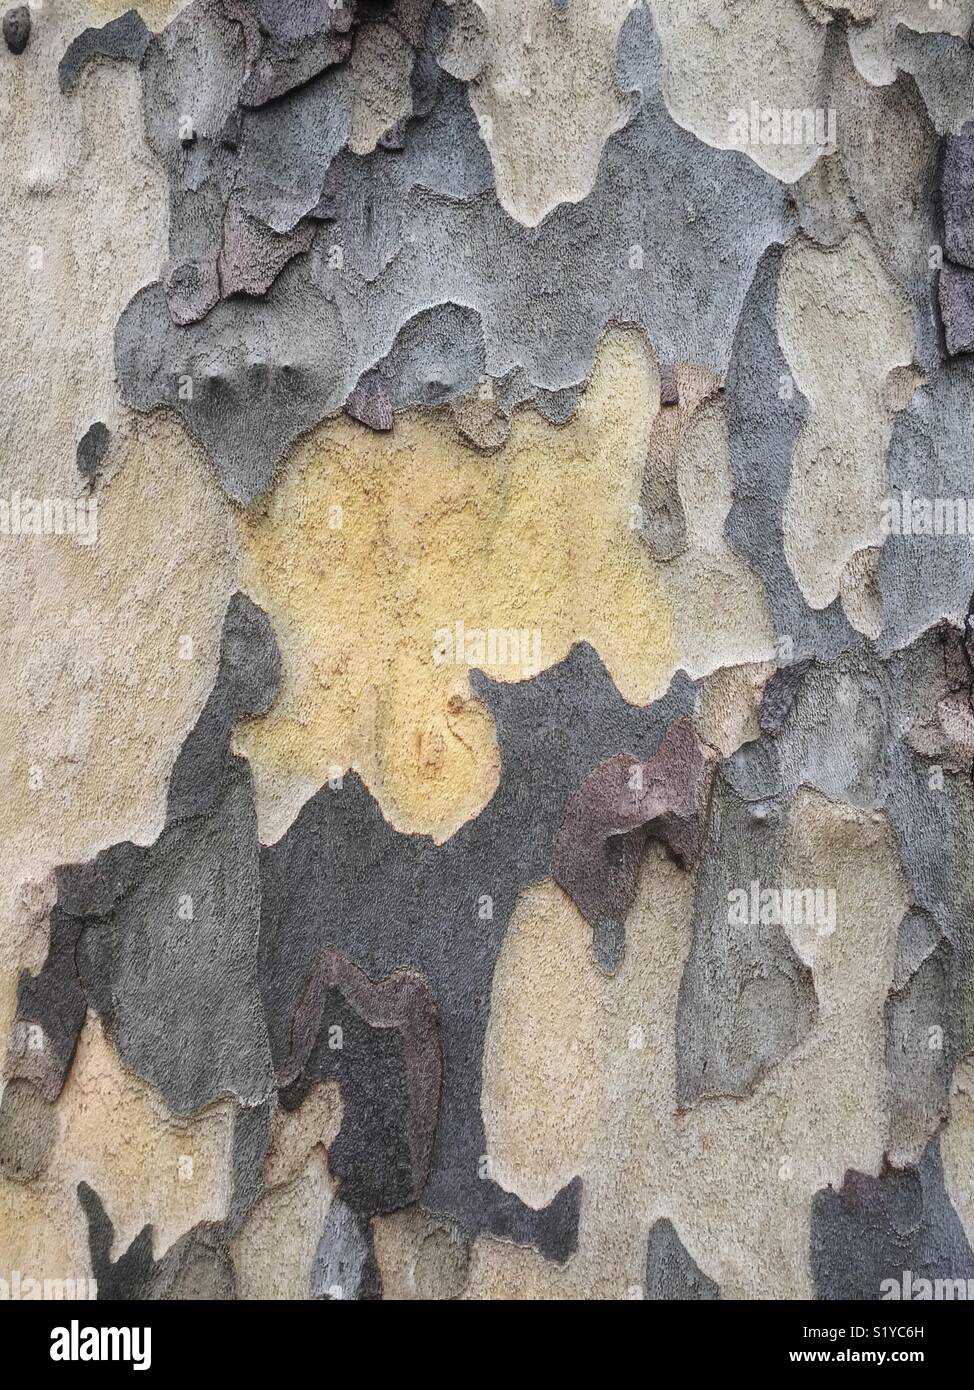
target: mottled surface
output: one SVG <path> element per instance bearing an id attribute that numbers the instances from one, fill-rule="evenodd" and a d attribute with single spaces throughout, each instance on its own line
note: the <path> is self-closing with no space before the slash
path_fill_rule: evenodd
<path id="1" fill-rule="evenodd" d="M 0 766 L 0 1279 L 95 1280 L 103 1299 L 858 1299 L 944 1297 L 974 1277 L 974 495 L 974 0 L 648 0 L 346 0 L 66 0 L 7 11 L 0 54 L 5 290 L 0 477 Z"/>

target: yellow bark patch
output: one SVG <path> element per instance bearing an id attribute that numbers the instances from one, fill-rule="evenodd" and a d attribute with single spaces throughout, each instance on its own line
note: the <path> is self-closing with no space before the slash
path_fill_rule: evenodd
<path id="1" fill-rule="evenodd" d="M 188 4 L 190 0 L 140 0 L 135 7 L 149 26 L 158 32 Z M 93 22 L 103 24 L 119 17 L 134 6 L 127 0 L 89 0 L 81 8 L 90 12 Z"/>
<path id="2" fill-rule="evenodd" d="M 254 766 L 263 839 L 283 833 L 302 801 L 339 770 L 357 769 L 396 828 L 446 838 L 487 803 L 497 784 L 499 763 L 492 719 L 468 686 L 471 665 L 499 680 L 523 680 L 564 659 L 573 643 L 586 640 L 597 649 L 625 699 L 643 704 L 663 693 L 674 669 L 672 615 L 653 562 L 629 521 L 638 498 L 651 427 L 659 409 L 659 371 L 641 335 L 626 331 L 608 333 L 574 419 L 556 428 L 530 408 L 515 413 L 506 445 L 486 456 L 461 440 L 448 414 L 403 413 L 390 435 L 378 435 L 345 419 L 326 423 L 295 446 L 284 476 L 266 505 L 242 516 L 242 586 L 269 614 L 285 658 L 282 694 L 270 715 L 238 729 L 239 744 Z M 463 653 L 455 639 L 458 622 L 464 626 Z M 521 633 L 516 653 L 504 634 Z M 488 638 L 479 654 L 473 633 Z"/>

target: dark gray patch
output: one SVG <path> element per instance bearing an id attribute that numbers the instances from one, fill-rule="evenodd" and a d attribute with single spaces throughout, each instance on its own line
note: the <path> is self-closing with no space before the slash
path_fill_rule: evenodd
<path id="1" fill-rule="evenodd" d="M 970 461 L 974 454 L 974 415 L 970 404 L 974 396 L 974 359 L 960 358 L 949 361 L 917 390 L 908 406 L 897 415 L 887 459 L 890 497 L 910 507 L 910 498 L 943 499 L 967 498 L 972 493 Z M 884 657 L 905 646 L 930 627 L 946 617 L 962 628 L 974 586 L 974 549 L 967 535 L 941 536 L 891 534 L 887 536 L 879 558 L 877 573 L 883 599 L 884 627 L 877 644 Z"/>
<path id="2" fill-rule="evenodd" d="M 375 982 L 334 950 L 326 950 L 317 962 L 292 1026 L 291 1051 L 283 1066 L 281 1102 L 288 1109 L 297 1107 L 316 1083 L 334 1080 L 340 1087 L 342 1102 L 341 1129 L 329 1148 L 329 1168 L 337 1180 L 338 1195 L 364 1217 L 399 1209 L 418 1199 L 428 1179 L 441 1093 L 442 1063 L 436 1007 L 424 978 L 402 970 Z"/>
<path id="3" fill-rule="evenodd" d="M 5 42 L 9 50 L 16 56 L 21 55 L 25 50 L 29 41 L 31 32 L 31 13 L 28 4 L 10 8 L 4 15 L 2 28 Z"/>
<path id="4" fill-rule="evenodd" d="M 780 733 L 802 681 L 813 664 L 811 658 L 778 667 L 763 692 L 758 714 L 759 724 L 764 733 Z"/>
<path id="5" fill-rule="evenodd" d="M 474 80 L 482 73 L 487 61 L 487 44 L 489 33 L 486 15 L 475 0 L 460 0 L 452 6 L 451 26 L 436 51 L 436 61 L 442 69 L 456 79 L 467 82 Z"/>
<path id="6" fill-rule="evenodd" d="M 115 1262 L 110 1259 L 114 1237 L 114 1227 L 98 1194 L 88 1183 L 82 1181 L 77 1188 L 78 1198 L 87 1220 L 90 1257 L 94 1277 L 97 1282 L 97 1296 L 100 1301 L 141 1301 L 150 1298 L 157 1268 L 152 1255 L 152 1228 L 147 1224 Z"/>
<path id="7" fill-rule="evenodd" d="M 115 62 L 141 63 L 152 40 L 152 34 L 137 10 L 133 8 L 101 27 L 88 27 L 72 41 L 59 63 L 58 73 L 60 90 L 67 95 L 73 94 L 77 89 L 83 72 L 88 64 L 99 58 Z"/>
<path id="8" fill-rule="evenodd" d="M 934 921 L 927 913 L 914 908 L 907 912 L 900 925 L 897 941 L 897 949 L 894 969 L 893 990 L 902 990 L 924 963 L 937 949 L 941 942 L 941 936 Z"/>
<path id="9" fill-rule="evenodd" d="M 326 35 L 320 35 L 311 40 L 284 43 L 267 40 L 241 91 L 240 102 L 243 107 L 261 106 L 290 92 L 346 58 L 351 50 L 351 42 Z"/>
<path id="10" fill-rule="evenodd" d="M 596 764 L 625 747 L 643 761 L 655 754 L 667 726 L 692 706 L 693 688 L 682 676 L 663 700 L 643 710 L 622 702 L 595 653 L 582 644 L 562 663 L 530 681 L 517 684 L 494 683 L 475 671 L 471 685 L 493 714 L 502 758 L 501 782 L 488 807 L 443 844 L 393 831 L 356 775 L 347 776 L 340 791 L 325 787 L 307 803 L 284 838 L 262 851 L 261 983 L 275 1064 L 280 1068 L 287 1057 L 295 1014 L 315 960 L 325 947 L 335 948 L 375 980 L 404 967 L 426 978 L 438 1009 L 443 1056 L 443 1093 L 430 1176 L 421 1196 L 424 1208 L 455 1221 L 466 1237 L 482 1231 L 536 1246 L 552 1258 L 564 1259 L 575 1247 L 579 1194 L 577 1185 L 564 1189 L 549 1207 L 537 1213 L 481 1174 L 481 1159 L 487 1152 L 480 1104 L 482 1059 L 494 968 L 510 915 L 523 888 L 550 875 L 554 840 L 570 795 Z M 481 920 L 477 906 L 484 894 L 492 899 L 492 920 Z"/>
<path id="11" fill-rule="evenodd" d="M 517 407 L 524 404 L 530 404 L 551 423 L 560 425 L 568 422 L 574 414 L 585 387 L 584 382 L 551 391 L 535 387 L 522 368 L 515 368 L 493 384 L 498 408 L 503 415 L 509 419 Z"/>
<path id="12" fill-rule="evenodd" d="M 165 404 L 176 412 L 208 451 L 228 497 L 247 505 L 266 492 L 285 447 L 342 402 L 348 347 L 344 331 L 333 302 L 308 282 L 303 258 L 291 261 L 262 300 L 240 299 L 221 301 L 210 310 L 203 322 L 182 326 L 172 323 L 160 284 L 143 289 L 124 311 L 116 331 L 115 358 L 120 382 L 130 404 L 143 411 Z M 301 333 L 291 326 L 300 306 Z"/>
<path id="13" fill-rule="evenodd" d="M 88 484 L 89 491 L 94 489 L 99 473 L 101 464 L 107 451 L 110 440 L 110 432 L 103 422 L 95 422 L 89 428 L 78 444 L 76 454 L 76 465 L 79 472 Z"/>
<path id="14" fill-rule="evenodd" d="M 974 269 L 974 121 L 969 121 L 956 136 L 949 136 L 945 141 L 941 182 L 946 254 L 956 264 Z"/>
<path id="15" fill-rule="evenodd" d="M 660 400 L 662 406 L 679 405 L 679 390 L 675 370 L 673 364 L 663 363 L 660 367 L 660 377 L 661 383 Z"/>
<path id="16" fill-rule="evenodd" d="M 315 233 L 313 224 L 307 221 L 299 223 L 293 231 L 278 234 L 244 212 L 236 201 L 232 201 L 227 210 L 223 242 L 218 263 L 218 292 L 225 296 L 242 293 L 258 297 L 266 292 L 290 259 L 309 252 Z"/>
<path id="17" fill-rule="evenodd" d="M 324 1300 L 373 1300 L 381 1297 L 381 1280 L 374 1253 L 370 1224 L 357 1211 L 337 1197 L 332 1201 L 325 1219 L 324 1228 L 316 1253 L 311 1278 L 311 1297 Z"/>
<path id="18" fill-rule="evenodd" d="M 232 1154 L 232 1183 L 225 1224 L 228 1240 L 234 1236 L 264 1192 L 263 1169 L 270 1133 L 272 1100 L 257 1107 L 238 1107 L 235 1113 Z"/>
<path id="19" fill-rule="evenodd" d="M 411 406 L 435 407 L 466 394 L 481 381 L 485 365 L 484 345 L 479 316 L 473 311 L 451 303 L 444 303 L 417 315 L 402 327 L 387 355 L 360 379 L 352 398 L 372 399 L 378 397 L 389 401 L 393 410 Z"/>
<path id="20" fill-rule="evenodd" d="M 184 1116 L 227 1094 L 256 1105 L 272 1093 L 273 1079 L 256 978 L 259 894 L 254 796 L 248 765 L 235 759 L 226 770 L 224 783 L 209 809 L 190 822 L 169 826 L 146 852 L 140 876 L 104 920 L 87 921 L 78 954 L 82 978 L 124 1063 L 159 1088 L 172 1112 Z"/>
<path id="21" fill-rule="evenodd" d="M 891 1084 L 891 1131 L 894 1141 L 908 1143 L 915 1135 L 925 1139 L 937 1131 L 948 1112 L 951 1080 L 955 1059 L 951 1036 L 945 1034 L 953 979 L 952 950 L 946 939 L 935 937 L 936 925 L 928 915 L 914 908 L 900 926 L 896 971 L 899 979 L 887 999 L 885 1008 L 886 1058 Z"/>
<path id="22" fill-rule="evenodd" d="M 912 1097 L 918 1110 L 932 1116 L 940 1111 L 955 1065 L 974 1049 L 974 1032 L 970 1004 L 974 974 L 974 881 L 968 872 L 958 872 L 958 865 L 968 865 L 974 856 L 974 798 L 970 777 L 945 772 L 931 759 L 923 758 L 902 742 L 894 746 L 894 779 L 887 804 L 916 911 L 930 919 L 926 926 L 940 937 L 936 950 L 919 965 L 902 998 L 893 997 L 887 1015 L 889 1045 L 895 1050 L 905 1040 L 920 1043 L 922 1028 L 943 1027 L 942 1054 L 922 1059 L 902 1056 L 897 1071 L 911 1071 L 916 1084 L 924 1087 Z M 906 666 L 906 657 L 894 658 L 893 666 Z"/>
<path id="23" fill-rule="evenodd" d="M 882 264 L 907 293 L 912 301 L 918 360 L 925 370 L 935 370 L 942 358 L 935 301 L 935 278 L 929 269 L 929 249 L 941 239 L 934 209 L 940 159 L 940 140 L 914 76 L 902 70 L 893 82 L 876 89 L 858 73 L 841 25 L 831 24 L 827 30 L 824 72 L 828 74 L 821 103 L 838 111 L 839 156 L 849 193 L 867 224 Z M 914 156 L 920 172 L 912 173 Z"/>
<path id="24" fill-rule="evenodd" d="M 276 697 L 281 673 L 280 654 L 267 616 L 243 594 L 237 591 L 230 600 L 222 628 L 217 681 L 194 728 L 181 749 L 170 779 L 167 807 L 167 824 L 172 825 L 209 811 L 224 784 L 231 766 L 230 735 L 233 724 L 240 718 L 268 713 Z"/>
<path id="25" fill-rule="evenodd" d="M 680 986 L 677 1016 L 677 1102 L 685 1107 L 711 1095 L 745 1096 L 758 1080 L 807 1035 L 817 1016 L 817 1002 L 810 970 L 798 958 L 780 925 L 731 920 L 731 890 L 749 891 L 754 880 L 764 889 L 782 887 L 781 866 L 787 822 L 787 801 L 784 797 L 751 803 L 742 801 L 730 782 L 731 759 L 727 770 L 718 774 L 694 901 L 692 946 Z"/>
<path id="26" fill-rule="evenodd" d="M 826 1189 L 814 1195 L 811 1212 L 811 1267 L 819 1298 L 839 1300 L 879 1300 L 884 1280 L 892 1280 L 901 1291 L 907 1272 L 912 1276 L 913 1292 L 902 1296 L 917 1298 L 916 1280 L 974 1280 L 974 1256 L 945 1189 L 939 1141 L 932 1140 L 918 1166 L 899 1170 L 885 1166 L 878 1177 L 849 1170 L 840 1190 Z"/>
<path id="27" fill-rule="evenodd" d="M 974 271 L 963 266 L 945 264 L 941 273 L 939 283 L 939 298 L 947 350 L 952 355 L 974 352 Z"/>
<path id="28" fill-rule="evenodd" d="M 593 955 L 597 965 L 605 974 L 612 975 L 619 967 L 625 954 L 625 923 L 621 919 L 604 916 L 597 919 L 592 925 L 592 945 Z"/>
<path id="29" fill-rule="evenodd" d="M 645 1299 L 650 1300 L 681 1301 L 714 1301 L 720 1298 L 719 1285 L 703 1273 L 684 1247 L 671 1221 L 662 1217 L 651 1227 L 648 1240 L 645 1282 Z"/>
<path id="30" fill-rule="evenodd" d="M 76 957 L 79 927 L 60 907 L 55 907 L 50 917 L 50 944 L 44 965 L 36 977 L 22 971 L 18 984 L 16 1018 L 5 1067 L 7 1076 L 32 1082 L 48 1101 L 56 1100 L 63 1087 L 87 1011 L 87 1004 L 78 973 Z"/>
<path id="31" fill-rule="evenodd" d="M 974 55 L 968 42 L 956 35 L 940 32 L 921 33 L 901 23 L 897 27 L 894 51 L 895 64 L 914 78 L 933 123 L 939 132 L 954 129 L 970 110 L 970 95 L 974 85 Z"/>
<path id="32" fill-rule="evenodd" d="M 760 803 L 773 801 L 785 792 L 785 784 L 782 776 L 778 747 L 772 739 L 763 738 L 747 741 L 723 764 L 722 773 L 727 784 L 739 798 L 757 810 Z"/>
<path id="33" fill-rule="evenodd" d="M 806 672 L 796 691 L 776 744 L 783 782 L 792 790 L 803 784 L 816 787 L 831 799 L 871 809 L 885 804 L 893 777 L 890 743 L 895 731 L 894 698 L 889 671 L 876 657 L 871 645 L 862 638 L 828 666 L 817 664 Z"/>
<path id="34" fill-rule="evenodd" d="M 312 81 L 259 110 L 248 110 L 243 114 L 240 153 L 233 194 L 247 213 L 280 234 L 289 231 L 320 202 L 329 168 L 350 134 L 353 91 L 348 73 L 341 67 L 328 69 Z"/>

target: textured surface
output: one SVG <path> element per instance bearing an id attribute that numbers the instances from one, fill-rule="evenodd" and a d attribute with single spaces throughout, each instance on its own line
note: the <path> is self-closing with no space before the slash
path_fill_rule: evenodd
<path id="1" fill-rule="evenodd" d="M 300 0 L 63 0 L 7 12 L 0 51 L 6 285 L 0 495 L 0 759 L 8 792 L 0 806 L 0 1278 L 95 1279 L 101 1297 L 144 1299 L 871 1299 L 974 1279 L 974 56 L 974 0 L 648 0 Z"/>

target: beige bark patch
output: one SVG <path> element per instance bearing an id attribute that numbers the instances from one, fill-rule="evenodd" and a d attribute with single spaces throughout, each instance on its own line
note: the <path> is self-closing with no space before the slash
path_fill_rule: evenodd
<path id="1" fill-rule="evenodd" d="M 133 6 L 126 0 L 81 0 L 81 4 L 75 1 L 74 9 L 88 15 L 87 24 L 100 25 L 119 17 L 129 9 L 136 8 L 149 27 L 158 32 L 177 14 L 188 4 L 190 0 L 140 0 Z"/>
<path id="2" fill-rule="evenodd" d="M 324 1150 L 316 1147 L 308 1156 L 302 1175 L 294 1181 L 272 1189 L 261 1198 L 231 1243 L 231 1253 L 236 1273 L 238 1298 L 251 1300 L 308 1300 L 311 1296 L 311 1281 L 315 1257 L 332 1197 L 332 1190 Z"/>
<path id="3" fill-rule="evenodd" d="M 604 145 L 610 134 L 625 124 L 629 114 L 615 84 L 615 59 L 619 33 L 631 7 L 630 0 L 574 0 L 560 16 L 550 0 L 476 0 L 486 19 L 485 67 L 468 91 L 492 159 L 498 199 L 507 212 L 524 225 L 535 226 L 560 203 L 580 201 L 592 191 Z"/>
<path id="4" fill-rule="evenodd" d="M 770 660 L 775 652 L 775 636 L 764 585 L 745 560 L 724 537 L 724 526 L 734 498 L 726 417 L 720 403 L 707 402 L 694 414 L 678 447 L 675 466 L 677 488 L 686 519 L 686 550 L 663 566 L 663 586 L 676 618 L 677 665 L 695 679 L 725 666 Z"/>
<path id="5" fill-rule="evenodd" d="M 413 48 L 392 24 L 369 24 L 358 29 L 348 67 L 354 86 L 348 147 L 354 154 L 365 155 L 374 150 L 379 139 L 392 125 L 412 112 L 411 76 L 415 55 Z"/>
<path id="6" fill-rule="evenodd" d="M 487 1148 L 493 1180 L 509 1190 L 516 1186 L 522 1199 L 534 1208 L 543 1207 L 575 1176 L 586 1156 L 591 1114 L 598 1100 L 597 1035 L 599 1024 L 597 998 L 591 987 L 591 930 L 565 893 L 547 883 L 530 887 L 519 898 L 496 969 L 484 1053 L 482 1103 Z"/>
<path id="7" fill-rule="evenodd" d="M 902 25 L 919 33 L 943 33 L 966 39 L 974 22 L 974 0 L 875 0 L 873 23 L 850 25 L 848 32 L 850 51 L 861 74 L 874 86 L 883 86 L 895 80 L 897 69 L 894 55 L 897 26 Z"/>
<path id="8" fill-rule="evenodd" d="M 955 1073 L 950 1103 L 950 1117 L 941 1135 L 941 1148 L 947 1194 L 963 1225 L 969 1243 L 974 1247 L 974 1057 L 959 1066 Z"/>
<path id="9" fill-rule="evenodd" d="M 90 1014 L 80 1036 L 74 1063 L 55 1109 L 58 1137 L 45 1172 L 27 1184 L 0 1177 L 0 1270 L 10 1268 L 54 1278 L 83 1277 L 90 1274 L 86 1223 L 76 1190 L 82 1180 L 96 1190 L 114 1227 L 112 1258 L 117 1259 L 146 1224 L 153 1225 L 153 1256 L 159 1259 L 177 1238 L 201 1221 L 218 1221 L 225 1215 L 229 1189 L 234 1107 L 228 1102 L 217 1103 L 184 1120 L 173 1119 L 156 1091 L 137 1076 L 124 1071 L 97 1018 Z"/>
<path id="10" fill-rule="evenodd" d="M 415 1204 L 403 1210 L 375 1217 L 372 1224 L 376 1260 L 381 1273 L 383 1300 L 449 1300 L 459 1298 L 465 1289 L 469 1268 L 470 1246 L 455 1227 L 448 1222 L 425 1212 Z"/>
<path id="11" fill-rule="evenodd" d="M 878 577 L 880 547 L 871 547 L 854 553 L 846 565 L 839 579 L 839 591 L 845 613 L 854 628 L 874 640 L 879 636 L 883 626 L 883 606 Z"/>
<path id="12" fill-rule="evenodd" d="M 98 65 L 71 98 L 59 93 L 56 67 L 70 41 L 86 25 L 113 17 L 88 4 L 47 5 L 35 15 L 29 50 L 20 60 L 2 50 L 4 77 L 0 90 L 7 188 L 0 247 L 8 273 L 5 292 L 4 369 L 0 376 L 0 407 L 7 431 L 0 471 L 0 497 L 50 501 L 52 520 L 89 498 L 76 466 L 76 443 L 97 420 L 113 431 L 102 480 L 94 491 L 96 540 L 84 546 L 71 534 L 0 535 L 0 621 L 7 669 L 0 696 L 0 772 L 9 791 L 0 808 L 0 1039 L 8 1036 L 18 967 L 39 965 L 44 922 L 54 864 L 88 858 L 108 844 L 128 839 L 149 843 L 161 829 L 170 768 L 213 683 L 222 615 L 234 582 L 227 504 L 200 452 L 180 426 L 160 418 L 138 420 L 122 405 L 114 377 L 114 327 L 123 308 L 137 289 L 155 279 L 166 254 L 167 182 L 144 142 L 140 76 L 130 65 Z"/>
<path id="13" fill-rule="evenodd" d="M 745 743 L 760 736 L 758 713 L 764 690 L 775 669 L 769 662 L 719 668 L 702 682 L 699 712 L 695 722 L 700 739 L 718 749 L 723 757 L 729 757 Z"/>
<path id="14" fill-rule="evenodd" d="M 796 442 L 783 520 L 785 556 L 806 599 L 813 608 L 825 608 L 841 593 L 844 571 L 857 552 L 882 543 L 881 513 L 887 489 L 886 459 L 897 406 L 904 393 L 889 390 L 888 377 L 912 361 L 914 342 L 912 319 L 907 301 L 879 260 L 868 236 L 857 230 L 835 250 L 823 250 L 802 239 L 785 248 L 780 276 L 777 313 L 778 336 L 796 385 L 808 402 L 809 414 Z M 849 618 L 863 621 L 861 601 L 850 602 Z"/>
<path id="15" fill-rule="evenodd" d="M 751 0 L 745 5 L 732 0 L 650 0 L 663 51 L 663 94 L 671 115 L 678 123 L 714 148 L 736 148 L 732 113 L 744 112 L 749 119 L 752 101 L 763 111 L 811 110 L 819 106 L 818 74 L 824 50 L 826 29 L 810 17 L 798 0 Z M 758 165 L 785 182 L 794 182 L 810 169 L 820 154 L 811 144 L 747 144 L 740 147 Z"/>
<path id="16" fill-rule="evenodd" d="M 342 1114 L 340 1092 L 337 1082 L 315 1085 L 297 1109 L 289 1111 L 280 1106 L 275 1109 L 264 1167 L 265 1186 L 270 1189 L 297 1178 L 305 1167 L 309 1155 L 317 1145 L 328 1148 L 340 1130 Z"/>
<path id="17" fill-rule="evenodd" d="M 465 1297 L 629 1297 L 642 1289 L 649 1227 L 661 1215 L 671 1219 L 688 1251 L 726 1297 L 796 1298 L 813 1294 L 808 1260 L 811 1199 L 827 1183 L 839 1185 L 848 1166 L 878 1173 L 887 1134 L 884 1003 L 890 983 L 898 924 L 906 907 L 906 890 L 890 830 L 883 817 L 831 802 L 803 789 L 793 805 L 782 882 L 835 888 L 837 929 L 794 941 L 813 969 L 820 1014 L 809 1035 L 742 1100 L 707 1099 L 683 1115 L 676 1111 L 675 1019 L 678 990 L 689 947 L 693 881 L 652 845 L 646 853 L 635 907 L 627 922 L 627 951 L 618 974 L 607 981 L 580 947 L 584 926 L 558 888 L 550 880 L 521 899 L 502 951 L 492 1002 L 491 1060 L 483 1099 L 488 1147 L 511 1189 L 531 1202 L 557 1185 L 567 1169 L 552 1134 L 565 1134 L 565 1117 L 581 1096 L 569 1140 L 583 1184 L 579 1249 L 562 1268 L 536 1254 L 486 1237 L 476 1241 Z M 552 969 L 552 948 L 560 934 L 577 966 L 564 1000 L 545 997 L 546 1016 L 532 1026 L 511 991 Z M 591 996 L 591 1045 L 572 1052 L 578 994 Z M 547 1078 L 548 1101 L 539 1103 L 538 1072 Z M 518 983 L 512 988 L 511 960 L 518 960 Z"/>

